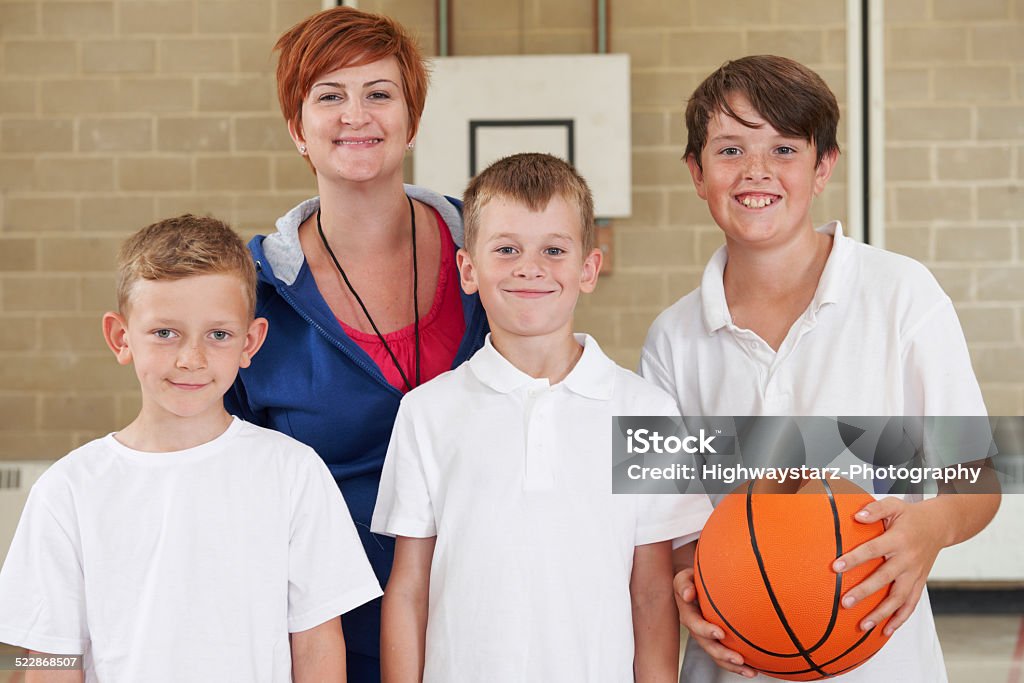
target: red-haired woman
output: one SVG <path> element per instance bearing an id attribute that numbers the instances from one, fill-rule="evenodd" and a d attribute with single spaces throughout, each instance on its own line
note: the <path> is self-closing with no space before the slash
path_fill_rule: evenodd
<path id="1" fill-rule="evenodd" d="M 482 345 L 487 323 L 478 299 L 461 292 L 454 255 L 463 240 L 459 201 L 403 183 L 403 159 L 412 147 L 425 100 L 428 77 L 420 51 L 405 30 L 391 19 L 340 6 L 309 17 L 283 34 L 276 44 L 278 97 L 292 140 L 315 174 L 319 195 L 302 203 L 277 221 L 277 232 L 250 242 L 259 277 L 257 312 L 271 323 L 267 342 L 227 396 L 228 409 L 245 419 L 286 433 L 313 447 L 326 462 L 344 495 L 381 585 L 386 583 L 393 556 L 393 540 L 368 532 L 382 466 L 399 402 L 405 392 L 463 362 Z M 350 682 L 379 681 L 379 599 L 343 616 Z"/>

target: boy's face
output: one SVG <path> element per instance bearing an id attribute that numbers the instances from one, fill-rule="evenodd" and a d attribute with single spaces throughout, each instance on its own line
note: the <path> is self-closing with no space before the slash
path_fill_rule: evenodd
<path id="1" fill-rule="evenodd" d="M 595 248 L 588 254 L 583 254 L 579 212 L 575 206 L 556 194 L 542 211 L 533 211 L 524 205 L 499 196 L 489 201 L 480 212 L 478 234 L 472 253 L 460 249 L 458 260 L 463 289 L 468 293 L 479 292 L 493 334 L 526 337 L 571 334 L 574 308 L 580 292 L 591 292 L 595 287 L 601 263 L 601 252 Z"/>
<path id="2" fill-rule="evenodd" d="M 264 339 L 267 326 L 266 319 L 251 320 L 241 278 L 232 274 L 205 274 L 174 280 L 139 280 L 133 284 L 125 315 L 107 312 L 103 321 L 106 340 L 121 364 L 133 363 L 141 387 L 144 411 L 156 418 L 200 418 L 223 415 L 222 397 L 234 381 L 240 367 L 246 367 Z"/>
<path id="3" fill-rule="evenodd" d="M 707 201 L 713 218 L 726 235 L 727 243 L 751 246 L 772 246 L 784 243 L 813 228 L 810 213 L 813 198 L 823 190 L 832 172 L 836 159 L 835 155 L 826 155 L 816 166 L 816 150 L 814 142 L 782 135 L 753 108 L 744 96 L 730 95 L 729 104 L 742 119 L 761 125 L 752 129 L 719 111 L 709 120 L 707 140 L 701 154 L 701 165 L 692 156 L 686 159 L 698 195 Z"/>

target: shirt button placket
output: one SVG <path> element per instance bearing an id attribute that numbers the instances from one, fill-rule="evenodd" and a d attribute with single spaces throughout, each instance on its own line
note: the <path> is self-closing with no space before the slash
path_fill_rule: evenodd
<path id="1" fill-rule="evenodd" d="M 550 391 L 543 389 L 532 387 L 528 390 L 529 402 L 529 411 L 528 434 L 526 460 L 526 490 L 546 490 L 552 488 L 552 477 L 550 463 L 545 447 L 548 422 L 545 415 L 544 409 L 550 401 Z"/>

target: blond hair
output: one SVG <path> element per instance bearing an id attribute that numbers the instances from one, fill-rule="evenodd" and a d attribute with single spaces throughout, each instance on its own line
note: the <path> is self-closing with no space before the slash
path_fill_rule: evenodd
<path id="1" fill-rule="evenodd" d="M 580 221 L 581 239 L 584 257 L 590 253 L 596 243 L 593 201 L 590 190 L 586 182 L 569 163 L 549 154 L 535 153 L 521 153 L 497 160 L 474 178 L 465 191 L 463 211 L 466 249 L 472 251 L 479 232 L 480 215 L 484 206 L 492 200 L 499 197 L 523 204 L 533 211 L 544 211 L 551 198 L 557 195 L 577 208 Z"/>
<path id="2" fill-rule="evenodd" d="M 256 292 L 256 273 L 250 253 L 239 236 L 225 223 L 215 218 L 186 214 L 181 216 L 161 220 L 136 232 L 121 246 L 117 263 L 117 303 L 120 312 L 125 313 L 130 301 L 132 287 L 139 280 L 176 280 L 191 276 L 209 274 L 235 274 L 243 284 L 250 316 L 254 315 Z"/>

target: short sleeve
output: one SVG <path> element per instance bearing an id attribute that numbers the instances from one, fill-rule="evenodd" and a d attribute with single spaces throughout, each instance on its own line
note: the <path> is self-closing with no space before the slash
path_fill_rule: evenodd
<path id="1" fill-rule="evenodd" d="M 641 545 L 668 540 L 682 539 L 683 543 L 696 539 L 713 509 L 708 496 L 704 492 L 680 494 L 632 494 L 637 496 L 637 523 L 635 545 Z M 676 405 L 670 396 L 663 391 L 647 392 L 652 400 L 644 407 L 643 414 L 674 417 L 678 417 L 679 413 Z"/>
<path id="2" fill-rule="evenodd" d="M 654 337 L 656 331 L 652 329 L 641 351 L 641 355 L 638 374 L 659 388 L 667 392 L 674 397 L 677 393 L 673 378 L 665 366 L 658 354 Z"/>
<path id="3" fill-rule="evenodd" d="M 927 464 L 934 466 L 948 466 L 958 463 L 978 461 L 995 454 L 992 435 L 982 394 L 973 370 L 965 338 L 951 301 L 946 297 L 909 336 L 903 355 L 904 369 L 905 415 L 936 417 L 954 416 L 964 418 L 971 416 L 977 418 L 952 421 L 933 420 L 926 422 L 924 441 Z"/>
<path id="4" fill-rule="evenodd" d="M 383 467 L 380 486 L 371 524 L 371 532 L 390 536 L 403 536 L 419 538 L 428 538 L 437 535 L 434 511 L 424 470 L 424 462 L 431 446 L 428 438 L 417 438 L 416 426 L 408 398 L 400 405 Z"/>
<path id="5" fill-rule="evenodd" d="M 46 500 L 46 486 L 50 479 L 45 476 L 31 490 L 5 563 L 0 573 L 0 641 L 51 654 L 84 654 L 89 642 L 84 583 L 78 529 L 73 517 L 56 514 Z"/>
<path id="6" fill-rule="evenodd" d="M 711 513 L 713 508 L 706 494 L 635 494 L 639 497 L 635 545 L 641 545 L 663 541 L 683 538 L 687 541 L 696 539 Z"/>
<path id="7" fill-rule="evenodd" d="M 291 495 L 292 512 L 288 556 L 288 629 L 291 633 L 307 630 L 382 595 L 381 589 L 368 561 L 347 507 L 337 485 L 323 461 L 310 449 L 302 448 L 306 457 L 296 458 L 299 464 Z"/>
<path id="8" fill-rule="evenodd" d="M 973 370 L 965 338 L 954 308 L 949 298 L 945 297 L 932 309 L 914 329 L 908 331 L 903 350 L 904 376 L 905 415 L 944 416 L 978 416 L 987 414 L 982 394 Z"/>

